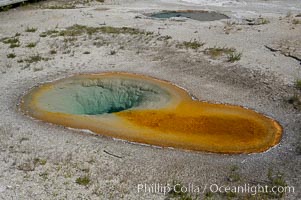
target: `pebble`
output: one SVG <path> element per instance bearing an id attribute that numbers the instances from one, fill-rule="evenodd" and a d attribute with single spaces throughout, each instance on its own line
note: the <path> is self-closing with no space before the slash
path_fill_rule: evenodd
<path id="1" fill-rule="evenodd" d="M 0 193 L 3 193 L 6 189 L 4 186 L 0 186 Z"/>

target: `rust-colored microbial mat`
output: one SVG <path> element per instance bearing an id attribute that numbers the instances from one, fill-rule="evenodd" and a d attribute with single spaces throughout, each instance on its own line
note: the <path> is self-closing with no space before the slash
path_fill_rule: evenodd
<path id="1" fill-rule="evenodd" d="M 166 147 L 173 147 L 191 150 L 224 153 L 248 153 L 265 151 L 279 142 L 282 134 L 282 127 L 275 121 L 254 111 L 237 106 L 208 103 L 192 100 L 187 92 L 167 82 L 144 76 L 124 73 L 104 73 L 100 74 L 79 75 L 44 84 L 34 88 L 22 98 L 21 108 L 24 112 L 33 117 L 44 121 L 80 129 L 87 129 L 100 134 L 130 141 Z"/>

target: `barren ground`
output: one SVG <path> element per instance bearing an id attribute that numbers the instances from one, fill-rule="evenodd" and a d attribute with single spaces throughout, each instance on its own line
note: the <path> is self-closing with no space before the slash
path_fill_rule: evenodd
<path id="1" fill-rule="evenodd" d="M 295 188 L 295 192 L 283 195 L 287 199 L 301 199 L 301 138 L 301 114 L 298 103 L 291 104 L 287 102 L 291 97 L 300 95 L 300 91 L 294 85 L 296 80 L 301 79 L 300 64 L 301 17 L 297 17 L 301 10 L 300 2 L 292 5 L 296 8 L 281 6 L 266 7 L 250 4 L 239 7 L 198 6 L 157 1 L 129 1 L 83 2 L 76 2 L 67 7 L 65 1 L 48 1 L 0 12 L 0 92 L 0 199 L 164 199 L 169 197 L 161 193 L 137 192 L 137 184 L 170 184 L 174 181 L 202 186 L 216 183 L 220 185 L 271 184 L 279 171 L 281 181 Z M 195 97 L 201 100 L 239 105 L 256 110 L 279 121 L 285 130 L 280 144 L 266 152 L 247 155 L 225 155 L 146 146 L 113 139 L 38 121 L 25 116 L 19 111 L 18 104 L 21 96 L 35 85 L 79 73 L 105 72 L 108 71 L 122 71 L 147 75 L 170 81 L 186 89 Z M 208 22 L 203 22 L 187 19 L 180 20 L 170 19 L 166 20 L 152 19 L 142 14 L 168 9 L 171 10 L 202 9 L 219 11 L 228 15 L 231 19 Z M 84 30 L 88 27 L 130 27 L 141 30 L 131 34 L 122 33 L 116 28 L 113 33 L 93 31 L 88 35 Z M 229 62 L 226 54 L 214 56 L 208 48 L 233 48 L 237 54 L 241 52 L 241 58 L 234 62 Z M 212 199 L 239 199 L 251 197 L 245 194 L 238 194 L 234 197 L 224 194 L 213 194 Z M 56 34 L 76 24 L 84 25 L 77 34 Z M 195 49 L 183 44 L 184 41 L 202 44 Z M 88 185 L 83 185 L 79 178 L 87 177 Z M 257 199 L 272 198 L 271 195 L 256 196 Z M 204 199 L 206 195 L 200 192 L 199 198 Z M 272 176 L 267 175 L 269 171 L 273 171 Z"/>

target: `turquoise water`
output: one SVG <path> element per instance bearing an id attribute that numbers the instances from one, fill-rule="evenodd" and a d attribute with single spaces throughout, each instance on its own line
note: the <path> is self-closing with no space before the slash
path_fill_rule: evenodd
<path id="1" fill-rule="evenodd" d="M 211 21 L 224 19 L 228 19 L 229 17 L 223 14 L 215 12 L 199 11 L 193 11 L 185 12 L 187 11 L 182 12 L 178 11 L 162 11 L 164 12 L 155 13 L 150 15 L 151 17 L 165 19 L 175 17 L 182 17 L 189 18 L 194 20 L 203 21 Z"/>
<path id="2" fill-rule="evenodd" d="M 85 80 L 79 80 L 62 82 L 55 85 L 55 88 L 47 91 L 40 97 L 39 105 L 52 112 L 57 112 L 84 115 L 97 115 L 107 113 L 112 113 L 139 107 L 147 108 L 148 107 L 155 108 L 161 105 L 162 106 L 169 101 L 170 97 L 169 93 L 155 84 L 135 80 L 125 79 L 98 79 L 92 80 L 89 79 Z"/>

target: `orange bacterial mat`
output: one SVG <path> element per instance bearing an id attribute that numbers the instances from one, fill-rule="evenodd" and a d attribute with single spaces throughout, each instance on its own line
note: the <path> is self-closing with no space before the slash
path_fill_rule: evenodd
<path id="1" fill-rule="evenodd" d="M 48 122 L 74 128 L 91 130 L 96 133 L 130 141 L 166 147 L 172 147 L 191 150 L 221 153 L 245 153 L 262 152 L 279 143 L 282 133 L 282 128 L 276 121 L 254 111 L 239 106 L 216 104 L 192 100 L 191 96 L 184 90 L 168 82 L 141 75 L 122 73 L 104 73 L 100 74 L 79 75 L 44 84 L 34 88 L 21 99 L 21 110 L 32 117 Z"/>

